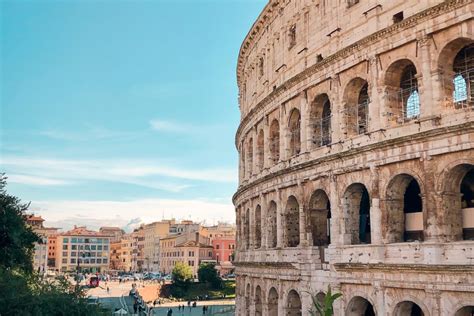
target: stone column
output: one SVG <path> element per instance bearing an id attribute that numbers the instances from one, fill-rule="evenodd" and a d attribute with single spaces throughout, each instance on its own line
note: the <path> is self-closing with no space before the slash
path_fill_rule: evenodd
<path id="1" fill-rule="evenodd" d="M 385 118 L 380 114 L 382 114 L 383 104 L 382 92 L 383 82 L 380 76 L 378 64 L 379 64 L 379 56 L 373 56 L 368 59 L 369 75 L 369 81 L 368 83 L 370 91 L 369 92 L 370 101 L 368 109 L 368 118 L 369 116 L 368 129 L 369 131 L 373 131 L 381 129 L 384 125 L 381 121 Z"/>
<path id="2" fill-rule="evenodd" d="M 335 75 L 331 80 L 331 96 L 334 96 L 332 100 L 330 96 L 331 108 L 331 143 L 335 143 L 344 140 L 343 132 L 342 128 L 343 124 L 342 119 L 345 116 L 343 115 L 342 100 L 343 97 L 342 92 L 340 95 L 340 79 L 339 75 Z"/>
<path id="3" fill-rule="evenodd" d="M 280 284 L 279 283 L 278 296 L 278 315 L 287 315 L 285 314 L 286 310 L 286 297 L 284 297 L 284 290 L 280 280 L 278 280 Z"/>
<path id="4" fill-rule="evenodd" d="M 298 189 L 301 193 L 300 196 L 301 198 L 299 206 L 299 225 L 300 237 L 300 241 L 299 245 L 302 247 L 306 247 L 309 245 L 308 242 L 306 230 L 307 226 L 306 219 L 306 212 L 307 206 L 305 200 L 304 202 L 305 193 L 304 184 L 299 183 L 298 185 Z"/>
<path id="5" fill-rule="evenodd" d="M 261 225 L 260 229 L 261 237 L 261 248 L 262 250 L 267 248 L 267 237 L 268 233 L 267 224 L 267 217 L 268 219 L 267 212 L 267 202 L 265 196 L 262 194 L 260 194 L 261 217 L 260 223 Z"/>
<path id="6" fill-rule="evenodd" d="M 281 198 L 281 191 L 277 190 L 276 197 L 277 195 L 277 210 L 276 214 L 277 228 L 277 248 L 283 248 L 284 246 L 284 238 L 283 233 L 284 229 L 283 208 Z"/>
<path id="7" fill-rule="evenodd" d="M 252 138 L 253 142 L 252 147 L 253 147 L 252 154 L 253 152 L 252 163 L 252 175 L 255 175 L 259 173 L 259 168 L 257 168 L 257 154 L 258 156 L 257 149 L 257 143 L 258 133 L 257 126 L 255 126 L 254 129 L 253 137 Z"/>
<path id="8" fill-rule="evenodd" d="M 372 181 L 371 196 L 370 218 L 371 232 L 371 244 L 382 244 L 382 216 L 380 206 L 379 183 L 379 171 L 376 166 L 372 165 L 370 168 Z"/>
<path id="9" fill-rule="evenodd" d="M 300 153 L 304 153 L 309 151 L 308 132 L 308 126 L 309 110 L 307 96 L 306 91 L 305 91 L 300 94 L 300 104 L 301 122 L 300 126 L 301 130 L 301 148 Z"/>
<path id="10" fill-rule="evenodd" d="M 284 161 L 288 160 L 289 156 L 289 143 L 290 133 L 288 125 L 288 116 L 287 109 L 285 104 L 280 105 L 280 161 Z"/>
<path id="11" fill-rule="evenodd" d="M 269 124 L 270 124 L 268 116 L 267 115 L 264 119 L 263 125 L 264 137 L 264 159 L 263 168 L 266 169 L 272 166 L 272 165 L 270 157 L 270 143 Z"/>
<path id="12" fill-rule="evenodd" d="M 425 117 L 438 114 L 440 113 L 439 104 L 438 102 L 434 102 L 432 84 L 433 78 L 431 68 L 431 57 L 430 48 L 432 43 L 432 39 L 431 35 L 423 35 L 423 37 L 417 40 L 418 50 L 420 56 L 421 64 L 421 69 L 417 69 L 417 75 L 422 74 L 421 81 L 419 77 L 418 85 L 421 88 L 419 92 L 420 96 L 420 116 Z"/>
<path id="13" fill-rule="evenodd" d="M 436 203 L 435 180 L 436 168 L 436 164 L 432 162 L 431 157 L 423 157 L 424 174 L 424 186 L 420 188 L 423 194 L 422 198 L 424 218 L 424 233 L 425 241 L 440 241 L 442 238 L 442 217 L 443 219 L 442 207 Z M 421 187 L 423 184 L 419 183 Z"/>
<path id="14" fill-rule="evenodd" d="M 331 239 L 331 245 L 338 246 L 343 245 L 343 237 L 342 233 L 344 230 L 345 225 L 343 223 L 343 216 L 341 207 L 341 203 L 339 199 L 339 195 L 337 189 L 337 180 L 335 175 L 330 175 L 330 189 L 329 196 L 331 207 L 331 223 L 330 227 Z"/>

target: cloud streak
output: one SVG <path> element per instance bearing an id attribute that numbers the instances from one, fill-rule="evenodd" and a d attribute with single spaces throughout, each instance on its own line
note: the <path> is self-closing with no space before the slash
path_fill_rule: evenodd
<path id="1" fill-rule="evenodd" d="M 125 183 L 172 192 L 179 192 L 194 185 L 193 181 L 200 181 L 222 183 L 235 183 L 237 179 L 236 170 L 223 168 L 209 169 L 189 169 L 179 168 L 146 160 L 75 160 L 44 158 L 33 158 L 17 156 L 6 156 L 1 159 L 1 163 L 6 170 L 11 182 L 40 186 L 55 185 L 63 185 L 87 181 L 108 181 L 120 183 Z"/>
<path id="2" fill-rule="evenodd" d="M 235 222 L 235 217 L 234 208 L 229 197 L 228 202 L 215 202 L 207 200 L 195 199 L 186 200 L 164 199 L 142 199 L 126 201 L 91 201 L 83 200 L 33 201 L 29 210 L 40 214 L 47 220 L 46 224 L 52 226 L 61 227 L 68 229 L 75 225 L 87 225 L 94 229 L 104 226 L 110 226 L 114 225 L 126 228 L 130 222 L 137 223 L 136 213 L 141 215 L 139 219 L 143 222 L 150 222 L 159 220 L 163 218 L 189 219 L 210 224 L 218 221 Z"/>

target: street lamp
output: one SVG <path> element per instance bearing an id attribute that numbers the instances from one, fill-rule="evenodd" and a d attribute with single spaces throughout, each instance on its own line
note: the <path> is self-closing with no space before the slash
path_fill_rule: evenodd
<path id="1" fill-rule="evenodd" d="M 77 287 L 79 287 L 80 278 L 79 280 L 80 269 L 80 263 L 81 255 L 83 260 L 84 260 L 86 256 L 86 252 L 84 251 L 82 251 L 82 255 L 80 249 L 78 249 L 77 264 L 76 284 Z M 85 250 L 87 250 L 87 257 L 90 257 L 90 249 L 89 245 L 84 245 Z"/>

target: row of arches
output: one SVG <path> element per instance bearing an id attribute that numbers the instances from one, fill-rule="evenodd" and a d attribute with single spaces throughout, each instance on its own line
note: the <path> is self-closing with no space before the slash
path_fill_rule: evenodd
<path id="1" fill-rule="evenodd" d="M 304 207 L 295 195 L 291 195 L 282 203 L 279 210 L 277 200 L 271 200 L 265 205 L 257 204 L 254 210 L 247 208 L 242 222 L 243 226 L 239 227 L 239 239 L 243 241 L 244 249 L 274 248 L 278 246 L 285 247 L 296 247 L 300 245 L 301 239 L 302 220 L 305 233 L 309 233 L 309 245 L 316 246 L 328 246 L 331 242 L 331 216 L 338 211 L 344 223 L 345 244 L 370 244 L 372 240 L 371 210 L 372 206 L 372 199 L 370 191 L 363 183 L 352 183 L 344 191 L 340 200 L 340 210 L 333 209 L 327 190 L 317 188 L 311 195 Z M 384 228 L 383 239 L 386 243 L 424 241 L 424 233 L 429 221 L 426 220 L 426 189 L 422 189 L 419 178 L 408 173 L 402 173 L 392 177 L 387 186 L 384 195 L 381 199 L 382 224 Z M 444 187 L 445 193 L 442 197 L 444 204 L 443 209 L 449 228 L 453 233 L 453 240 L 474 240 L 474 164 L 459 164 L 451 169 L 445 176 L 446 182 Z M 278 245 L 278 234 L 279 230 L 283 241 Z M 282 221 L 277 221 L 279 214 Z"/>
<path id="2" fill-rule="evenodd" d="M 249 176 L 265 167 L 265 158 L 272 164 L 277 164 L 281 157 L 283 149 L 287 150 L 289 157 L 295 156 L 301 153 L 302 147 L 302 129 L 305 128 L 309 146 L 307 150 L 331 144 L 333 136 L 332 128 L 334 107 L 329 95 L 324 92 L 315 96 L 310 102 L 308 111 L 307 120 L 303 122 L 301 112 L 298 107 L 290 108 L 285 122 L 279 122 L 285 118 L 273 118 L 269 124 L 268 132 L 264 132 L 264 128 L 260 127 L 256 135 L 256 145 L 252 136 L 248 136 L 241 147 L 241 163 L 244 177 Z M 387 127 L 395 126 L 420 118 L 422 106 L 421 101 L 423 92 L 420 88 L 420 75 L 415 63 L 408 58 L 404 58 L 394 62 L 389 66 L 384 74 L 382 93 L 380 102 L 384 102 L 386 122 Z M 439 69 L 444 79 L 442 88 L 447 100 L 446 107 L 455 109 L 474 108 L 474 42 L 470 39 L 461 38 L 453 41 L 444 48 L 440 55 L 443 59 Z M 372 131 L 370 113 L 369 109 L 372 105 L 371 91 L 373 90 L 372 83 L 361 77 L 356 77 L 347 83 L 343 91 L 342 112 L 337 121 L 341 128 L 345 138 L 349 138 Z M 286 142 L 281 141 L 282 137 L 287 138 Z M 254 166 L 254 146 L 256 161 Z"/>
<path id="3" fill-rule="evenodd" d="M 264 315 L 273 316 L 277 316 L 280 309 L 281 300 L 277 290 L 274 286 L 270 288 L 266 297 L 261 287 L 258 284 L 255 289 L 253 300 L 254 304 L 255 316 L 260 316 Z M 366 298 L 361 296 L 353 296 L 348 302 L 345 308 L 344 316 L 374 316 L 378 315 L 377 311 L 373 304 Z M 398 316 L 430 316 L 429 312 L 425 306 L 420 302 L 415 302 L 411 300 L 403 300 L 397 303 L 389 315 Z M 285 311 L 285 315 L 294 316 L 299 316 L 303 315 L 303 307 L 302 300 L 299 293 L 295 289 L 291 289 L 286 296 L 283 307 Z M 459 308 L 453 315 L 456 316 L 469 316 L 474 314 L 474 306 L 467 305 Z M 249 316 L 251 309 L 251 285 L 247 284 L 245 295 L 245 309 Z M 315 297 L 319 302 L 323 303 L 326 294 L 320 291 Z"/>

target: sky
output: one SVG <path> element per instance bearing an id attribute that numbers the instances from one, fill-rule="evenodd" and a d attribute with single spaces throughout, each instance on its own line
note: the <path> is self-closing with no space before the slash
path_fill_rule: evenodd
<path id="1" fill-rule="evenodd" d="M 31 201 L 30 211 L 46 219 L 46 225 L 68 229 L 74 225 L 86 225 L 94 230 L 103 225 L 130 228 L 141 222 L 149 222 L 164 218 L 191 219 L 213 225 L 216 221 L 236 222 L 231 199 L 238 183 L 238 158 L 233 139 L 240 119 L 237 96 L 236 65 L 239 48 L 245 36 L 265 4 L 266 0 L 206 0 L 132 1 L 103 0 L 61 1 L 0 1 L 1 47 L 0 52 L 0 171 L 6 173 L 8 193 L 18 196 L 25 202 Z"/>

